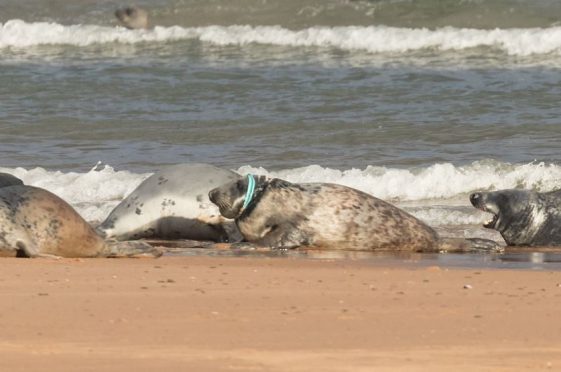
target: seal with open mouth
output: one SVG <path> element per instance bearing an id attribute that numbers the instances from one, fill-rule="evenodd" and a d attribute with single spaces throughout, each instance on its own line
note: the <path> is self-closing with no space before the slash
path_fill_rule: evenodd
<path id="1" fill-rule="evenodd" d="M 554 246 L 561 245 L 561 190 L 543 193 L 528 190 L 509 189 L 490 192 L 477 192 L 470 195 L 471 204 L 476 208 L 492 214 L 492 218 L 483 225 L 485 228 L 494 229 L 500 232 L 506 243 L 511 246 Z"/>

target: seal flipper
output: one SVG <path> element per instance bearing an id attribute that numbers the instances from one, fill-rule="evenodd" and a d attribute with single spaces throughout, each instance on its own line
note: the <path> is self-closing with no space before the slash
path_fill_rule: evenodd
<path id="1" fill-rule="evenodd" d="M 154 247 L 147 243 L 142 241 L 112 241 L 110 242 L 106 242 L 106 248 L 103 253 L 100 254 L 100 257 L 118 258 L 123 257 L 155 257 L 153 258 L 159 257 L 164 253 L 161 249 Z"/>
<path id="2" fill-rule="evenodd" d="M 493 240 L 477 238 L 440 238 L 438 242 L 438 249 L 440 252 L 463 253 L 501 253 L 504 251 L 504 247 L 503 247 Z"/>
<path id="3" fill-rule="evenodd" d="M 60 259 L 63 257 L 59 256 L 50 254 L 40 253 L 38 249 L 34 244 L 29 241 L 25 242 L 20 238 L 16 243 L 17 253 L 16 257 L 42 258 Z"/>
<path id="4" fill-rule="evenodd" d="M 309 240 L 303 231 L 298 228 L 294 223 L 290 222 L 285 224 L 274 225 L 267 228 L 269 230 L 260 238 L 252 241 L 255 245 L 260 246 L 268 247 L 272 249 L 293 249 L 302 246 L 310 245 Z"/>

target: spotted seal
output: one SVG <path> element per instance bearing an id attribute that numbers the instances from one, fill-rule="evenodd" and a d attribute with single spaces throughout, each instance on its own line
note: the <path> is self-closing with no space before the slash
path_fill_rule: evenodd
<path id="1" fill-rule="evenodd" d="M 491 192 L 477 192 L 470 195 L 471 204 L 476 208 L 492 214 L 492 219 L 486 222 L 483 227 L 499 231 L 508 246 L 561 246 L 561 190 L 542 193 L 528 190 L 514 189 L 509 189 Z"/>
<path id="2" fill-rule="evenodd" d="M 129 29 L 148 29 L 148 12 L 145 10 L 136 6 L 127 6 L 129 7 L 120 8 L 115 11 L 115 17 L 120 21 L 121 25 Z"/>
<path id="3" fill-rule="evenodd" d="M 160 256 L 162 252 L 143 242 L 125 242 L 113 243 L 104 241 L 82 217 L 65 201 L 48 191 L 40 188 L 23 185 L 0 187 L 0 256 L 54 257 L 116 257 L 139 256 Z"/>
<path id="4" fill-rule="evenodd" d="M 358 190 L 337 184 L 319 183 L 298 184 L 275 178 L 269 179 L 263 176 L 248 175 L 209 191 L 209 199 L 218 206 L 222 215 L 235 220 L 244 238 L 250 243 L 275 249 L 284 249 L 302 246 L 330 249 L 363 250 L 398 250 L 430 252 L 435 251 L 469 251 L 475 249 L 493 249 L 497 246 L 494 242 L 477 239 L 469 240 L 451 238 L 446 240 L 440 239 L 434 230 L 410 214 L 386 202 Z"/>
<path id="5" fill-rule="evenodd" d="M 3 187 L 17 185 L 23 185 L 23 181 L 20 179 L 10 174 L 6 173 L 0 173 L 0 188 Z"/>
<path id="6" fill-rule="evenodd" d="M 217 186 L 230 181 L 239 177 L 237 173 L 208 164 L 195 163 L 173 165 L 162 169 L 145 180 L 129 195 L 116 206 L 97 229 L 100 234 L 107 238 L 121 240 L 129 240 L 145 238 L 158 239 L 179 239 L 206 240 L 220 242 L 241 240 L 241 236 L 234 222 L 226 220 L 220 215 L 218 210 L 208 199 L 208 191 Z"/>

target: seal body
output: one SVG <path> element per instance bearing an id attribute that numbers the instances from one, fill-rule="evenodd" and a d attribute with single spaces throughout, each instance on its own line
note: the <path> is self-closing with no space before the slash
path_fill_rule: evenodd
<path id="1" fill-rule="evenodd" d="M 44 189 L 22 185 L 0 187 L 0 251 L 3 256 L 52 257 L 99 257 L 139 255 L 145 254 L 154 256 L 162 254 L 147 244 L 137 245 L 124 244 L 120 247 L 114 244 L 105 242 L 90 226 L 70 205 L 60 198 Z"/>
<path id="2" fill-rule="evenodd" d="M 491 192 L 478 192 L 470 195 L 470 200 L 473 206 L 479 209 L 492 214 L 493 218 L 482 226 L 499 231 L 507 244 L 511 246 L 561 246 L 561 190 L 543 193 L 528 190 L 508 189 Z"/>
<path id="3" fill-rule="evenodd" d="M 122 240 L 130 240 L 142 238 L 208 240 L 219 242 L 240 240 L 241 236 L 233 220 L 228 221 L 220 216 L 218 209 L 208 199 L 208 191 L 217 186 L 238 178 L 236 173 L 207 164 L 179 164 L 167 167 L 149 177 L 118 205 L 113 210 L 106 219 L 97 229 L 102 236 L 113 239 Z"/>
<path id="4" fill-rule="evenodd" d="M 251 243 L 272 248 L 292 248 L 300 246 L 312 246 L 317 248 L 359 250 L 383 250 L 438 251 L 438 236 L 434 230 L 406 212 L 386 202 L 360 191 L 340 185 L 320 183 L 296 184 L 278 179 L 267 179 L 262 176 L 255 179 L 255 189 L 252 200 L 244 207 L 248 185 L 248 178 L 240 178 L 210 191 L 209 196 L 211 201 L 218 205 L 223 216 L 236 219 L 236 223 L 245 239 Z"/>
<path id="5" fill-rule="evenodd" d="M 148 12 L 141 8 L 134 6 L 130 6 L 122 8 L 116 10 L 115 13 L 116 18 L 120 21 L 121 25 L 129 29 L 148 29 Z"/>
<path id="6" fill-rule="evenodd" d="M 0 173 L 0 188 L 3 187 L 17 185 L 23 185 L 23 181 L 16 177 L 10 174 L 6 173 Z"/>

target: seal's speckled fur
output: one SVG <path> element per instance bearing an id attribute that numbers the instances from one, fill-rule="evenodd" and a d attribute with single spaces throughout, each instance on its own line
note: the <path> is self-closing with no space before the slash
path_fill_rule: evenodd
<path id="1" fill-rule="evenodd" d="M 7 256 L 47 257 L 94 257 L 157 256 L 162 255 L 160 251 L 143 242 L 133 242 L 115 243 L 105 242 L 90 226 L 70 205 L 60 198 L 46 190 L 29 186 L 17 185 L 0 188 L 0 255 Z"/>
<path id="2" fill-rule="evenodd" d="M 100 234 L 107 238 L 119 240 L 134 240 L 143 238 L 158 239 L 178 239 L 209 240 L 217 242 L 236 241 L 242 239 L 239 232 L 233 221 L 228 221 L 218 215 L 218 210 L 208 199 L 208 191 L 217 186 L 238 178 L 237 173 L 210 165 L 211 164 L 179 164 L 166 167 L 146 179 L 111 212 L 106 219 L 97 229 Z"/>
<path id="3" fill-rule="evenodd" d="M 292 248 L 300 246 L 308 246 L 331 249 L 432 251 L 439 250 L 438 236 L 434 230 L 406 212 L 388 203 L 360 191 L 340 185 L 319 183 L 295 184 L 279 179 L 267 179 L 262 176 L 256 178 L 256 189 L 253 200 L 244 211 L 242 205 L 248 181 L 246 177 L 231 182 L 212 190 L 209 194 L 211 201 L 218 205 L 223 216 L 235 219 L 241 232 L 247 241 L 263 246 L 274 248 Z"/>

